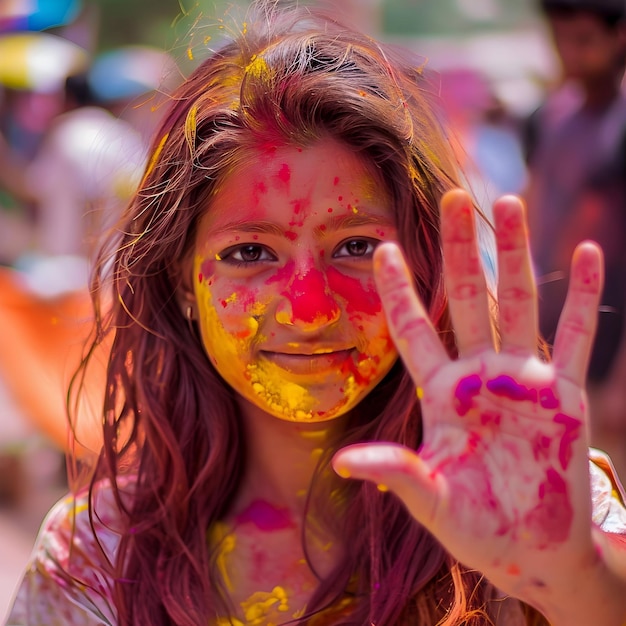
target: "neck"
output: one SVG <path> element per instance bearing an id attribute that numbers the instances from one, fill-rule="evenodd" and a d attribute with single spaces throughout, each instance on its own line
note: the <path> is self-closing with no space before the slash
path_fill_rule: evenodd
<path id="1" fill-rule="evenodd" d="M 586 83 L 584 88 L 585 96 L 585 106 L 588 108 L 600 108 L 608 104 L 616 98 L 620 92 L 621 88 L 621 73 L 620 76 L 616 76 L 607 77 Z"/>
<path id="2" fill-rule="evenodd" d="M 327 451 L 332 441 L 345 423 L 345 417 L 326 422 L 308 423 L 287 421 L 277 418 L 242 400 L 242 409 L 247 449 L 246 466 L 241 486 L 231 513 L 236 516 L 249 509 L 251 505 L 261 502 L 266 503 L 277 509 L 286 509 L 294 519 L 301 520 L 307 493 L 320 456 Z"/>

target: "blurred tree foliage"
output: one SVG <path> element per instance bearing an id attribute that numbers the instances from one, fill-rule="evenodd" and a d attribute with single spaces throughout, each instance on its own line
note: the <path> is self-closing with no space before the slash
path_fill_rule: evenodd
<path id="1" fill-rule="evenodd" d="M 478 32 L 499 31 L 529 26 L 536 23 L 537 16 L 535 0 L 382 0 L 382 31 L 393 35 L 408 36 L 464 36 Z"/>
<path id="2" fill-rule="evenodd" d="M 184 57 L 188 47 L 197 45 L 198 33 L 207 32 L 218 27 L 216 22 L 221 16 L 228 25 L 228 14 L 233 13 L 238 14 L 249 4 L 249 0 L 83 0 L 88 8 L 95 9 L 99 26 L 97 49 L 102 50 L 131 43 L 142 43 L 154 45 L 172 51 L 177 58 Z M 534 0 L 367 0 L 368 6 L 380 1 L 381 31 L 393 35 L 421 37 L 432 35 L 463 36 L 480 31 L 501 30 L 531 25 L 536 19 Z"/>
<path id="3" fill-rule="evenodd" d="M 247 3 L 242 0 L 85 0 L 86 8 L 94 12 L 97 25 L 97 47 L 99 51 L 130 44 L 146 44 L 184 54 L 191 42 L 190 32 L 197 29 L 197 23 L 202 25 L 215 24 L 219 18 L 223 18 L 230 12 Z"/>

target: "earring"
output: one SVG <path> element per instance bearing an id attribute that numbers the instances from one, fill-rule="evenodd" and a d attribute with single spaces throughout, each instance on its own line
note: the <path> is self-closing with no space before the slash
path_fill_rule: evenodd
<path id="1" fill-rule="evenodd" d="M 188 305 L 185 310 L 185 315 L 186 319 L 190 322 L 193 321 L 193 307 L 190 305 Z"/>

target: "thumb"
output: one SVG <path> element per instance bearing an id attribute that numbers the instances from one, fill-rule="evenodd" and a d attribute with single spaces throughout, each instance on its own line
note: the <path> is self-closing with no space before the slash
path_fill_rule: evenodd
<path id="1" fill-rule="evenodd" d="M 432 471 L 426 462 L 422 460 L 416 452 L 402 445 L 389 443 L 365 443 L 347 446 L 336 453 L 332 460 L 332 466 L 336 473 L 345 478 L 368 480 L 375 483 L 381 491 L 391 490 L 402 500 L 411 514 L 425 527 L 431 529 L 434 525 L 441 496 L 445 488 L 443 478 L 437 473 Z"/>

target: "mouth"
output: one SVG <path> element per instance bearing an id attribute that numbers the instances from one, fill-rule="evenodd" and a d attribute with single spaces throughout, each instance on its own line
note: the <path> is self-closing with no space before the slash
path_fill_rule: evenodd
<path id="1" fill-rule="evenodd" d="M 261 357 L 288 372 L 295 375 L 319 375 L 328 373 L 341 371 L 343 364 L 352 357 L 354 348 L 342 350 L 322 350 L 311 353 L 295 353 L 268 351 L 261 351 Z"/>

